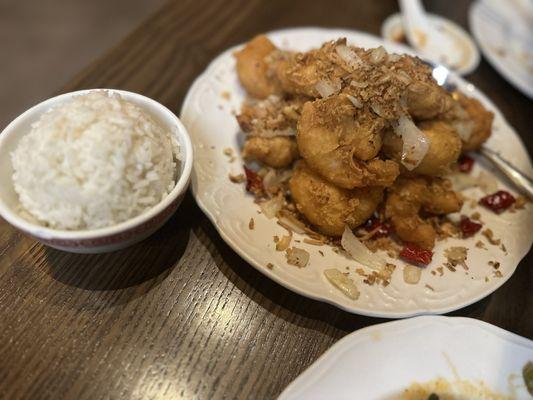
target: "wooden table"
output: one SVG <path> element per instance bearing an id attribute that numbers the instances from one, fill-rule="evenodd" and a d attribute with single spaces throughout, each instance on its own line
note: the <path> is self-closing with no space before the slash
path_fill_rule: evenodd
<path id="1" fill-rule="evenodd" d="M 384 321 L 352 315 L 325 304 L 306 299 L 279 286 L 249 266 L 224 243 L 189 195 L 174 217 L 154 236 L 127 250 L 104 255 L 73 255 L 44 247 L 0 221 L 0 399 L 106 399 L 110 398 L 183 399 L 234 398 L 261 399 L 275 398 L 285 386 L 344 335 L 357 329 Z M 378 34 L 382 20 L 397 10 L 396 1 L 338 1 L 185 0 L 168 3 L 116 47 L 85 69 L 62 90 L 101 87 L 120 88 L 142 93 L 160 101 L 177 114 L 190 84 L 216 54 L 230 46 L 245 41 L 257 33 L 289 26 L 318 26 L 352 28 Z M 488 298 L 452 314 L 478 318 L 527 337 L 533 337 L 532 257 L 531 252 L 508 282 Z M 524 139 L 531 154 L 533 146 L 531 131 L 531 101 L 512 88 L 485 61 L 469 79 L 489 95 Z M 428 8 L 466 26 L 468 2 L 441 1 L 427 1 Z"/>

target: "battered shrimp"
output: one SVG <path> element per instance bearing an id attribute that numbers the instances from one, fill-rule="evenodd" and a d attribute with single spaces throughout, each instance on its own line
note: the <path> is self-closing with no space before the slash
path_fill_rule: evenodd
<path id="1" fill-rule="evenodd" d="M 482 104 L 477 100 L 473 98 L 470 98 L 461 93 L 458 92 L 453 95 L 466 112 L 473 124 L 472 130 L 468 139 L 463 144 L 463 151 L 469 151 L 478 150 L 485 141 L 490 137 L 491 133 L 494 114 L 484 108 Z"/>
<path id="2" fill-rule="evenodd" d="M 434 82 L 416 82 L 408 86 L 403 98 L 405 102 L 408 112 L 414 119 L 423 120 L 433 119 L 449 110 L 453 101 L 450 95 L 442 88 Z"/>
<path id="3" fill-rule="evenodd" d="M 383 189 L 376 187 L 349 190 L 338 188 L 325 180 L 311 170 L 302 160 L 298 164 L 290 181 L 290 190 L 298 210 L 314 225 L 324 234 L 334 236 L 342 235 L 345 225 L 354 228 L 362 224 L 372 215 L 383 198 Z"/>
<path id="4" fill-rule="evenodd" d="M 243 105 L 241 112 L 237 117 L 240 127 L 245 133 L 247 137 L 243 150 L 243 157 L 248 160 L 252 160 L 276 168 L 287 167 L 298 157 L 298 151 L 295 139 L 296 124 L 301 112 L 304 98 L 283 99 L 277 96 L 270 96 L 265 100 L 248 102 Z"/>
<path id="5" fill-rule="evenodd" d="M 385 208 L 385 214 L 391 221 L 397 235 L 405 241 L 414 243 L 426 249 L 432 249 L 435 243 L 436 233 L 432 225 L 420 216 L 421 211 L 433 214 L 445 214 L 459 211 L 462 206 L 462 198 L 450 189 L 449 181 L 438 179 L 428 180 L 421 178 L 415 178 L 411 179 L 401 178 L 389 190 Z"/>
<path id="6" fill-rule="evenodd" d="M 317 85 L 324 84 L 337 92 L 341 89 L 341 81 L 349 75 L 349 70 L 343 65 L 336 52 L 336 49 L 339 44 L 345 45 L 345 40 L 326 42 L 321 48 L 302 53 L 293 54 L 277 64 L 276 69 L 276 74 L 284 91 L 289 93 L 305 95 L 311 97 L 322 97 Z"/>
<path id="7" fill-rule="evenodd" d="M 441 176 L 449 172 L 452 164 L 456 162 L 461 152 L 462 144 L 460 137 L 452 127 L 441 121 L 430 120 L 432 121 L 424 121 L 418 124 L 418 128 L 429 138 L 430 144 L 428 151 L 420 163 L 412 172 L 426 175 L 437 176 Z M 385 155 L 399 162 L 401 161 L 402 149 L 403 144 L 402 139 L 391 130 L 388 130 L 384 136 L 383 151 Z"/>
<path id="8" fill-rule="evenodd" d="M 341 188 L 350 189 L 367 186 L 390 186 L 399 174 L 399 167 L 396 162 L 389 160 L 383 161 L 376 157 L 382 145 L 382 132 L 386 122 L 366 108 L 356 108 L 346 95 L 340 95 L 305 103 L 297 129 L 297 140 L 300 153 L 306 160 L 309 166 L 328 180 Z"/>
<path id="9" fill-rule="evenodd" d="M 261 99 L 268 97 L 269 95 L 281 93 L 281 85 L 274 73 L 268 59 L 269 56 L 273 56 L 278 50 L 267 37 L 263 35 L 259 35 L 246 44 L 244 48 L 236 53 L 236 62 L 237 72 L 240 82 L 251 96 Z"/>
<path id="10" fill-rule="evenodd" d="M 290 137 L 281 136 L 266 138 L 257 136 L 248 138 L 245 143 L 242 151 L 243 159 L 251 161 L 257 161 L 268 166 L 275 168 L 281 168 L 289 166 L 298 156 L 298 149 L 295 140 Z"/>

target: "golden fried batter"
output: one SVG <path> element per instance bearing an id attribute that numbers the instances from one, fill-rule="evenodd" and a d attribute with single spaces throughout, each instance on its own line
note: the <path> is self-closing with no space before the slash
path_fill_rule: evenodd
<path id="1" fill-rule="evenodd" d="M 434 82 L 429 83 L 423 82 L 415 82 L 407 87 L 404 97 L 408 112 L 414 119 L 425 120 L 434 118 L 450 109 L 453 101 L 450 95 L 442 88 Z"/>
<path id="2" fill-rule="evenodd" d="M 421 122 L 418 126 L 424 133 L 429 138 L 430 144 L 428 151 L 418 166 L 412 170 L 412 172 L 426 175 L 437 176 L 441 176 L 449 172 L 452 164 L 456 162 L 461 152 L 462 144 L 458 134 L 450 125 L 440 121 L 431 120 Z M 388 130 L 384 136 L 383 151 L 385 155 L 399 162 L 401 161 L 402 150 L 403 144 L 402 139 L 391 130 Z"/>
<path id="3" fill-rule="evenodd" d="M 324 234 L 334 236 L 342 235 L 345 225 L 354 228 L 362 224 L 373 214 L 383 197 L 383 188 L 369 187 L 362 189 L 347 190 L 336 187 L 313 172 L 302 160 L 298 164 L 290 181 L 290 188 L 293 199 L 299 211 Z"/>
<path id="4" fill-rule="evenodd" d="M 298 156 L 298 148 L 294 139 L 290 137 L 282 136 L 267 138 L 256 136 L 247 139 L 244 145 L 242 152 L 243 158 L 250 161 L 257 161 L 268 166 L 275 168 L 281 168 L 289 166 Z"/>
<path id="5" fill-rule="evenodd" d="M 454 95 L 473 122 L 473 129 L 469 139 L 463 143 L 463 151 L 469 151 L 478 150 L 485 141 L 490 137 L 491 133 L 494 114 L 484 108 L 482 104 L 476 99 L 467 97 L 461 93 L 456 93 Z"/>
<path id="6" fill-rule="evenodd" d="M 389 160 L 385 161 L 376 158 L 382 143 L 382 132 L 385 125 L 384 120 L 373 113 L 367 108 L 356 108 L 346 95 L 340 95 L 305 103 L 298 125 L 297 140 L 300 153 L 311 168 L 333 183 L 343 188 L 349 189 L 366 186 L 390 186 L 399 173 L 399 166 L 394 162 Z"/>
<path id="7" fill-rule="evenodd" d="M 307 99 L 302 97 L 295 97 L 288 99 L 284 99 L 278 96 L 272 95 L 266 99 L 258 101 L 254 100 L 245 102 L 242 107 L 241 112 L 236 118 L 242 130 L 247 134 L 251 136 L 268 136 L 285 135 L 290 131 L 296 132 L 296 125 L 301 113 L 303 105 Z"/>
<path id="8" fill-rule="evenodd" d="M 433 214 L 445 214 L 459 211 L 462 206 L 462 198 L 450 189 L 449 181 L 438 179 L 429 180 L 421 178 L 400 178 L 389 190 L 386 202 L 385 212 L 386 218 L 390 219 L 397 235 L 403 240 L 414 243 L 426 249 L 433 249 L 436 233 L 431 224 L 423 219 L 420 214 L 421 210 Z"/>
<path id="9" fill-rule="evenodd" d="M 248 93 L 254 97 L 261 99 L 268 97 L 269 95 L 281 93 L 281 86 L 275 75 L 271 70 L 267 57 L 278 50 L 267 37 L 263 35 L 258 35 L 246 44 L 244 48 L 236 53 L 237 74 L 241 83 Z"/>

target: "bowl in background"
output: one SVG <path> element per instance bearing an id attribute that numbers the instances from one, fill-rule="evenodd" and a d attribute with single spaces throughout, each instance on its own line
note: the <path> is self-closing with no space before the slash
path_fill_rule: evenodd
<path id="1" fill-rule="evenodd" d="M 0 134 L 0 215 L 13 226 L 44 244 L 65 251 L 79 253 L 99 253 L 113 251 L 124 248 L 138 242 L 152 234 L 168 220 L 179 206 L 186 192 L 189 182 L 192 168 L 193 152 L 189 136 L 186 129 L 176 115 L 163 105 L 143 95 L 116 89 L 90 89 L 63 94 L 49 99 L 34 106 L 12 121 Z M 20 139 L 31 130 L 31 125 L 38 120 L 40 116 L 51 108 L 58 106 L 75 96 L 84 94 L 96 90 L 102 90 L 118 94 L 125 100 L 130 101 L 149 113 L 175 135 L 180 147 L 180 158 L 178 179 L 174 188 L 163 200 L 144 213 L 119 224 L 103 228 L 88 230 L 61 230 L 48 228 L 29 221 L 20 216 L 17 210 L 19 203 L 18 195 L 15 191 L 12 178 L 13 172 L 10 154 L 16 147 Z"/>

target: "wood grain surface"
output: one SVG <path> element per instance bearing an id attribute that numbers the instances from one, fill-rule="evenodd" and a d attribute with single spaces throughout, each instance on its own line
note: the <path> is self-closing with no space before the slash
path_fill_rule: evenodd
<path id="1" fill-rule="evenodd" d="M 238 257 L 223 241 L 189 194 L 175 216 L 156 234 L 136 246 L 115 253 L 99 255 L 74 255 L 43 247 L 0 220 L 0 399 L 275 399 L 293 379 L 345 334 L 383 320 L 348 314 L 333 307 L 296 295 L 269 280 Z M 80 73 L 63 91 L 97 87 L 118 88 L 139 92 L 160 101 L 178 114 L 187 88 L 216 54 L 263 31 L 293 26 L 317 26 L 351 28 L 378 34 L 382 20 L 397 9 L 396 1 L 379 1 L 185 0 L 168 3 L 117 46 Z M 511 279 L 491 296 L 454 314 L 481 319 L 529 338 L 533 337 L 532 255 L 530 251 Z M 532 153 L 531 102 L 505 82 L 485 61 L 469 79 L 491 97 L 521 136 Z M 468 2 L 441 1 L 426 1 L 428 8 L 466 26 Z"/>

